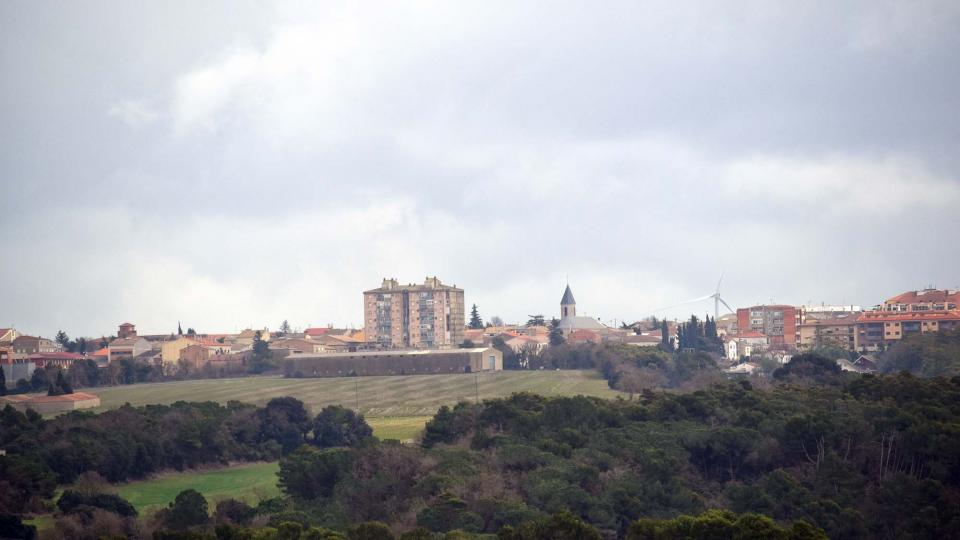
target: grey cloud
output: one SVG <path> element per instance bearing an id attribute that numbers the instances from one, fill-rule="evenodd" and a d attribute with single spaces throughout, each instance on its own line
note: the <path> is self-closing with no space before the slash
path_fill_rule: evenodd
<path id="1" fill-rule="evenodd" d="M 285 3 L 271 10 L 231 3 L 139 5 L 116 2 L 59 6 L 41 3 L 0 5 L 0 117 L 0 226 L 16 264 L 0 266 L 0 277 L 13 293 L 0 309 L 0 320 L 34 332 L 106 333 L 121 319 L 138 319 L 150 331 L 164 331 L 174 319 L 194 317 L 198 328 L 226 331 L 247 323 L 275 325 L 284 317 L 300 323 L 361 323 L 359 292 L 388 275 L 411 281 L 432 273 L 464 287 L 485 313 L 519 321 L 528 313 L 554 311 L 566 274 L 589 312 L 608 320 L 638 318 L 665 304 L 707 293 L 725 269 L 727 299 L 742 304 L 758 301 L 875 303 L 898 291 L 927 285 L 955 286 L 958 255 L 943 243 L 957 233 L 959 79 L 956 70 L 960 20 L 955 2 L 919 2 L 893 11 L 877 3 L 736 4 L 608 3 L 600 7 L 574 4 L 326 4 L 316 9 Z"/>

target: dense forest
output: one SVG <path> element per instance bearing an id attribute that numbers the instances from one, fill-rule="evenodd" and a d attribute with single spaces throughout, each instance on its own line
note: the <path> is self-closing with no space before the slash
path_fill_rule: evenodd
<path id="1" fill-rule="evenodd" d="M 765 379 L 728 380 L 711 376 L 718 371 L 710 356 L 702 352 L 668 353 L 609 347 L 559 347 L 548 356 L 561 367 L 596 368 L 617 388 L 640 370 L 657 371 L 662 382 L 614 400 L 517 394 L 507 398 L 440 408 L 416 445 L 377 440 L 361 415 L 334 405 L 313 415 L 295 398 L 277 398 L 260 408 L 245 404 L 177 403 L 170 406 L 126 407 L 100 414 L 75 412 L 48 420 L 7 407 L 0 414 L 0 537 L 29 537 L 34 531 L 20 522 L 22 516 L 54 509 L 57 517 L 51 538 L 97 538 L 102 535 L 165 538 L 503 538 L 602 538 L 663 539 L 701 537 L 784 538 L 960 538 L 960 376 L 923 378 L 904 372 L 862 376 L 840 371 L 834 361 L 813 354 L 799 355 Z M 109 485 L 166 470 L 279 458 L 281 496 L 252 506 L 230 499 L 212 504 L 190 489 L 156 515 L 140 516 Z M 881 366 L 915 366 L 921 375 L 949 373 L 957 336 L 925 337 L 923 342 L 892 349 Z M 933 362 L 924 360 L 927 346 L 936 348 Z M 57 489 L 66 489 L 53 505 Z M 694 379 L 699 389 L 685 387 Z"/>

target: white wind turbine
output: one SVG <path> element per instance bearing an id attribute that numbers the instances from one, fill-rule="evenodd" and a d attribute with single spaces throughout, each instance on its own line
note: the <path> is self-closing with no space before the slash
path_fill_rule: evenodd
<path id="1" fill-rule="evenodd" d="M 680 303 L 658 309 L 654 312 L 659 312 L 689 304 L 700 302 L 705 300 L 714 299 L 715 317 L 716 320 L 719 316 L 719 306 L 721 303 L 732 313 L 737 312 L 720 296 L 720 288 L 724 275 L 722 272 L 715 290 L 712 294 L 685 301 Z"/>

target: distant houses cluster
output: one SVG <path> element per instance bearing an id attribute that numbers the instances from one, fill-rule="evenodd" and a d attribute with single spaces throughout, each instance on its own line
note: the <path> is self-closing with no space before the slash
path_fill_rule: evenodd
<path id="1" fill-rule="evenodd" d="M 119 325 L 116 336 L 83 339 L 85 350 L 69 352 L 64 350 L 62 345 L 51 339 L 20 334 L 14 329 L 0 329 L 0 361 L 8 386 L 20 379 L 29 379 L 35 370 L 51 366 L 67 369 L 75 362 L 91 360 L 102 369 L 129 360 L 161 368 L 165 374 L 184 368 L 199 369 L 209 365 L 217 367 L 243 363 L 249 355 L 255 340 L 260 339 L 268 343 L 270 349 L 278 351 L 281 356 L 292 353 L 327 353 L 355 351 L 363 346 L 362 331 L 331 328 L 308 328 L 302 332 L 292 333 L 272 332 L 268 329 L 247 329 L 235 334 L 169 334 L 139 335 L 134 324 L 126 322 Z"/>
<path id="2" fill-rule="evenodd" d="M 55 339 L 21 334 L 14 328 L 0 329 L 0 361 L 8 387 L 22 379 L 29 379 L 35 370 L 52 367 L 66 369 L 78 361 L 91 361 L 103 369 L 128 360 L 158 368 L 165 374 L 183 370 L 238 366 L 248 361 L 257 340 L 264 342 L 271 358 L 288 358 L 303 376 L 440 372 L 502 369 L 504 345 L 516 354 L 539 354 L 558 338 L 566 344 L 613 343 L 642 347 L 678 344 L 678 323 L 650 318 L 617 327 L 606 326 L 599 319 L 579 314 L 571 286 L 565 287 L 556 317 L 533 316 L 525 323 L 467 327 L 464 290 L 428 276 L 422 283 L 402 284 L 395 279 L 384 279 L 380 287 L 363 292 L 364 329 L 317 327 L 289 333 L 250 328 L 234 334 L 185 333 L 141 335 L 130 321 L 118 325 L 116 336 L 75 340 L 73 350 L 67 352 Z M 791 306 L 774 304 L 745 307 L 712 320 L 732 370 L 750 371 L 742 359 L 766 355 L 783 361 L 798 352 L 827 349 L 867 354 L 881 350 L 912 334 L 942 331 L 960 327 L 960 291 L 927 289 L 899 294 L 868 310 L 854 305 Z M 840 366 L 849 370 L 870 371 L 872 359 L 865 356 Z M 450 351 L 437 356 L 405 355 L 401 351 Z"/>

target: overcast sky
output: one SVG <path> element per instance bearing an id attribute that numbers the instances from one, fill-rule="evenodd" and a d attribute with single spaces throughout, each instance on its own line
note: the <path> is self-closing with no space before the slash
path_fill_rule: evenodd
<path id="1" fill-rule="evenodd" d="M 0 284 L 0 323 L 31 333 L 99 336 L 130 320 L 143 333 L 171 332 L 179 321 L 204 333 L 277 325 L 362 325 L 362 293 L 387 277 L 420 282 L 429 274 L 462 288 L 484 316 L 524 322 L 528 313 L 555 315 L 568 276 L 581 312 L 607 321 L 642 318 L 667 305 L 711 293 L 723 271 L 722 295 L 733 307 L 764 303 L 852 303 L 871 306 L 908 289 L 960 286 L 960 3 L 956 2 L 622 2 L 482 2 L 266 4 L 247 2 L 0 2 Z M 709 301 L 665 312 L 676 317 L 713 310 Z"/>

